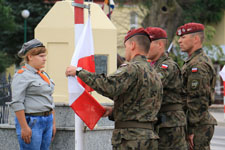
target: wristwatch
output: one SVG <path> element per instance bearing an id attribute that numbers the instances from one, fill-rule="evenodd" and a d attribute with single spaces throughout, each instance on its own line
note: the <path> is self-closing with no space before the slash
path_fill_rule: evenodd
<path id="1" fill-rule="evenodd" d="M 81 67 L 77 67 L 76 71 L 76 75 L 78 75 L 81 70 L 83 70 L 83 68 Z"/>

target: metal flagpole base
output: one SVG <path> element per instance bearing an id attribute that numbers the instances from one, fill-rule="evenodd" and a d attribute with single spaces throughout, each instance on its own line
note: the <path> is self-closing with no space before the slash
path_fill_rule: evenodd
<path id="1" fill-rule="evenodd" d="M 87 5 L 78 3 L 72 2 L 72 6 L 82 8 L 90 9 L 90 4 Z"/>
<path id="2" fill-rule="evenodd" d="M 90 16 L 90 4 L 87 5 L 78 3 L 72 2 L 72 6 L 81 8 L 85 8 L 88 9 L 88 13 Z"/>

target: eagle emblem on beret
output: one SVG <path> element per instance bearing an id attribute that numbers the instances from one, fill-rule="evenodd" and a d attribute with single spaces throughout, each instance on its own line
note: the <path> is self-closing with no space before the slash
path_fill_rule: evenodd
<path id="1" fill-rule="evenodd" d="M 188 28 L 187 31 L 191 31 L 192 29 L 193 28 Z"/>
<path id="2" fill-rule="evenodd" d="M 178 35 L 181 35 L 181 29 L 178 30 Z"/>

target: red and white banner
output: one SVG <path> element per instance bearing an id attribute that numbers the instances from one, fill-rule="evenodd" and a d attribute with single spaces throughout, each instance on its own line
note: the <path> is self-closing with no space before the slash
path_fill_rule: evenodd
<path id="1" fill-rule="evenodd" d="M 74 77 L 69 77 L 70 82 L 68 82 L 69 91 L 70 95 L 69 100 L 69 104 L 71 107 L 75 112 L 84 122 L 88 127 L 92 130 L 105 111 L 103 107 L 89 94 L 90 88 L 83 82 L 81 80 Z M 90 18 L 90 16 L 77 43 L 76 47 L 71 63 L 72 66 L 80 67 L 91 72 L 95 72 L 94 51 L 93 39 Z"/>
<path id="2" fill-rule="evenodd" d="M 72 58 L 71 65 L 78 67 L 82 67 L 82 68 L 91 72 L 95 72 L 95 68 L 94 53 L 94 48 L 92 31 L 90 19 L 90 16 L 80 37 L 78 43 L 77 41 L 76 51 L 74 54 Z M 79 83 L 89 92 L 93 91 L 92 89 L 81 80 L 78 78 Z"/>
<path id="3" fill-rule="evenodd" d="M 225 118 L 225 65 L 219 73 L 223 80 L 224 89 L 224 93 L 223 91 L 224 95 L 224 120 Z"/>

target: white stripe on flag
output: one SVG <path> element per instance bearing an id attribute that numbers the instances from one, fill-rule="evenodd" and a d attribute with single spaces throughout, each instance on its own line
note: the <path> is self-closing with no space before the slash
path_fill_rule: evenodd
<path id="1" fill-rule="evenodd" d="M 83 31 L 79 39 L 79 43 L 78 41 L 76 48 L 75 49 L 75 53 L 74 53 L 72 58 L 71 63 L 72 66 L 76 66 L 77 67 L 78 60 L 81 58 L 89 56 L 94 55 L 94 46 L 92 37 L 93 37 L 91 29 L 90 17 L 84 27 Z"/>
<path id="2" fill-rule="evenodd" d="M 68 85 L 69 89 L 69 102 L 70 106 L 74 111 L 85 123 L 92 131 L 98 121 L 102 116 L 105 112 L 105 110 L 88 92 L 87 88 L 86 87 L 86 91 L 83 86 L 81 86 L 80 82 L 78 82 L 77 78 L 73 77 L 68 77 L 69 81 Z M 90 18 L 89 18 L 80 37 L 79 41 L 77 44 L 76 49 L 74 53 L 71 61 L 71 65 L 73 66 L 80 67 L 84 67 L 85 70 L 91 71 L 95 72 L 94 65 L 94 59 L 92 59 L 94 54 L 94 50 L 92 32 L 90 20 Z"/>
<path id="3" fill-rule="evenodd" d="M 83 93 L 85 89 L 80 85 L 75 77 L 68 77 L 68 81 L 69 97 L 69 105 L 73 105 L 71 104 Z"/>

